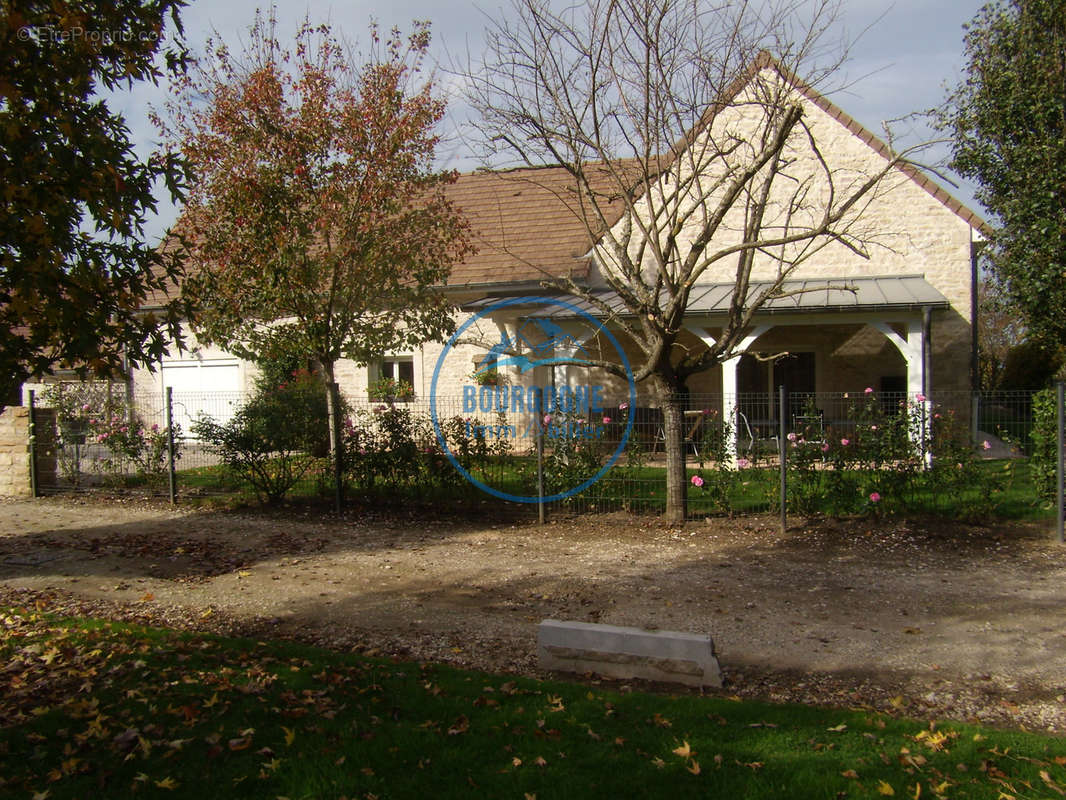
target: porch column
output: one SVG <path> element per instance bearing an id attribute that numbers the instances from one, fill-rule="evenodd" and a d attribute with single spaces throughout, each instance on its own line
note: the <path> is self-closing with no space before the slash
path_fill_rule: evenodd
<path id="1" fill-rule="evenodd" d="M 892 342 L 903 357 L 907 368 L 907 398 L 908 406 L 912 401 L 921 405 L 921 418 L 919 428 L 911 431 L 912 440 L 925 456 L 928 464 L 930 455 L 926 446 L 927 422 L 930 402 L 925 395 L 927 389 L 926 360 L 926 334 L 922 319 L 911 319 L 906 322 L 907 339 L 903 339 L 898 333 L 885 322 L 874 322 L 870 324 Z"/>
<path id="2" fill-rule="evenodd" d="M 735 355 L 721 363 L 722 370 L 723 422 L 728 423 L 726 442 L 727 450 L 731 458 L 731 466 L 736 466 L 738 435 L 737 402 L 737 377 L 740 355 Z"/>
<path id="3" fill-rule="evenodd" d="M 738 394 L 737 375 L 740 358 L 755 341 L 773 326 L 767 324 L 757 326 L 734 347 L 730 356 L 721 362 L 722 374 L 722 392 L 723 422 L 728 424 L 727 433 L 727 451 L 730 455 L 732 467 L 736 465 L 738 433 L 737 404 Z M 708 348 L 713 347 L 718 341 L 705 329 L 693 326 L 685 326 L 688 331 L 699 338 Z"/>
<path id="4" fill-rule="evenodd" d="M 907 388 L 909 399 L 914 399 L 918 396 L 923 394 L 925 387 L 925 361 L 924 356 L 925 348 L 923 323 L 920 319 L 906 321 L 907 338 L 903 339 L 898 333 L 885 322 L 874 322 L 870 324 L 892 342 L 903 357 L 907 368 Z"/>

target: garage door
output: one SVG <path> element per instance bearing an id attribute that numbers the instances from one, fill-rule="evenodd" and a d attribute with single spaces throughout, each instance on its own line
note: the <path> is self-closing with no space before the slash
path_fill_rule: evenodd
<path id="1" fill-rule="evenodd" d="M 207 415 L 219 422 L 225 422 L 231 417 L 242 398 L 239 365 L 235 359 L 187 361 L 163 362 L 162 367 L 163 386 L 173 389 L 173 420 L 182 427 L 183 434 L 189 437 L 193 421 L 202 415 Z"/>

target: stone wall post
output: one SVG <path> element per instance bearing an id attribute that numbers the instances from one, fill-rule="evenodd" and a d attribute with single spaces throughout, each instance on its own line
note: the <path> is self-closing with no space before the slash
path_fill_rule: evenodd
<path id="1" fill-rule="evenodd" d="M 0 496 L 32 497 L 30 437 L 30 408 L 23 406 L 7 406 L 0 415 Z M 55 414 L 52 409 L 38 407 L 35 411 L 36 423 L 37 487 L 50 487 L 56 485 L 56 435 Z"/>

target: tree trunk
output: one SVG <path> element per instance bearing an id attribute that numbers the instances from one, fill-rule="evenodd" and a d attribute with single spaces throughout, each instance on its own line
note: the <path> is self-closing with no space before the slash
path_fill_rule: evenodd
<path id="1" fill-rule="evenodd" d="M 663 414 L 667 482 L 665 520 L 672 523 L 684 523 L 687 511 L 687 479 L 685 463 L 684 430 L 684 415 L 680 396 L 676 388 L 664 384 L 657 387 Z"/>
<path id="2" fill-rule="evenodd" d="M 335 460 L 341 443 L 337 434 L 340 429 L 339 419 L 340 409 L 334 401 L 334 395 L 333 388 L 335 384 L 334 362 L 320 361 L 326 390 L 327 403 L 330 452 L 331 457 Z"/>
<path id="3" fill-rule="evenodd" d="M 343 475 L 344 471 L 343 460 L 344 451 L 343 447 L 342 434 L 341 406 L 339 389 L 335 381 L 333 362 L 322 362 L 323 373 L 326 381 L 328 420 L 331 459 L 333 467 L 335 487 L 335 512 L 341 514 L 343 507 Z"/>

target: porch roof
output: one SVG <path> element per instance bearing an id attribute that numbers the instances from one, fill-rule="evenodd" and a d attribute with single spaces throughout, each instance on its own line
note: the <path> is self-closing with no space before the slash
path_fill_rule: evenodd
<path id="1" fill-rule="evenodd" d="M 764 314 L 876 311 L 916 311 L 927 307 L 936 308 L 949 306 L 948 300 L 920 274 L 908 275 L 796 279 L 783 282 L 779 296 L 769 299 L 757 313 Z M 695 286 L 686 313 L 712 315 L 727 314 L 735 286 L 730 282 Z M 617 314 L 624 315 L 628 312 L 616 293 L 609 289 L 592 289 L 591 294 Z M 601 308 L 585 300 L 570 296 L 560 296 L 560 300 L 592 316 L 602 316 Z M 505 298 L 499 296 L 489 296 L 463 305 L 470 310 L 481 310 Z M 756 297 L 773 284 L 755 282 L 749 287 L 749 297 Z M 572 316 L 567 312 L 552 314 L 557 317 Z"/>

